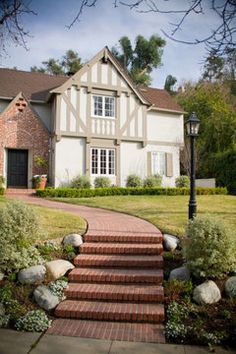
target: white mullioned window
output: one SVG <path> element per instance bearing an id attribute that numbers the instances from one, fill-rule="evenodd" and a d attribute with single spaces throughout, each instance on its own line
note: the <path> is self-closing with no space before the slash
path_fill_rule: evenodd
<path id="1" fill-rule="evenodd" d="M 103 96 L 93 95 L 93 107 L 92 111 L 94 116 L 103 117 L 114 118 L 115 116 L 115 97 L 109 96 Z"/>
<path id="2" fill-rule="evenodd" d="M 94 175 L 115 175 L 115 150 L 113 149 L 99 148 L 92 148 L 91 151 L 91 174 Z"/>
<path id="3" fill-rule="evenodd" d="M 152 175 L 157 174 L 162 175 L 160 176 L 166 175 L 166 156 L 165 152 L 152 152 Z"/>

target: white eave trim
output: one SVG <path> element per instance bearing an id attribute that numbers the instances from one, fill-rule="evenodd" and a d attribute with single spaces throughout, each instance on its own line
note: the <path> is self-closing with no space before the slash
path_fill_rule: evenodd
<path id="1" fill-rule="evenodd" d="M 188 114 L 188 112 L 184 111 L 175 110 L 162 108 L 154 106 L 150 106 L 148 109 L 148 111 L 152 111 L 167 112 L 179 114 Z"/>

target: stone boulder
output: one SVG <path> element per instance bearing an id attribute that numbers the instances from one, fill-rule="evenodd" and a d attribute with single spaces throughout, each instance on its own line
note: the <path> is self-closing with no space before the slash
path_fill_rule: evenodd
<path id="1" fill-rule="evenodd" d="M 172 235 L 166 234 L 164 234 L 163 237 L 163 241 L 164 249 L 167 251 L 173 251 L 177 248 L 179 241 L 180 240 L 176 237 Z"/>
<path id="2" fill-rule="evenodd" d="M 37 282 L 41 282 L 44 280 L 46 272 L 46 268 L 42 265 L 38 265 L 36 266 L 31 266 L 31 267 L 20 270 L 18 274 L 18 281 L 22 283 L 29 284 L 35 283 Z"/>
<path id="3" fill-rule="evenodd" d="M 0 273 L 0 281 L 3 280 L 5 275 L 1 272 Z"/>
<path id="4" fill-rule="evenodd" d="M 190 272 L 188 268 L 185 265 L 178 268 L 173 269 L 170 273 L 169 278 L 169 280 L 176 279 L 182 281 L 186 281 L 190 280 Z"/>
<path id="5" fill-rule="evenodd" d="M 74 269 L 74 265 L 68 261 L 60 259 L 61 260 L 54 260 L 46 263 L 45 265 L 47 272 L 48 279 L 55 280 L 66 274 L 68 270 L 70 270 Z"/>
<path id="6" fill-rule="evenodd" d="M 216 283 L 211 280 L 207 281 L 206 281 L 195 288 L 193 292 L 193 298 L 196 303 L 201 304 L 210 304 L 217 303 L 221 298 L 221 293 Z"/>
<path id="7" fill-rule="evenodd" d="M 47 286 L 41 285 L 34 290 L 34 298 L 37 304 L 42 308 L 47 311 L 48 311 L 54 308 L 58 305 L 60 301 L 59 298 L 52 293 Z"/>
<path id="8" fill-rule="evenodd" d="M 70 234 L 66 236 L 65 236 L 63 240 L 63 244 L 64 246 L 68 245 L 72 245 L 74 247 L 78 247 L 83 244 L 83 240 L 81 235 L 77 234 Z"/>
<path id="9" fill-rule="evenodd" d="M 228 278 L 225 284 L 225 290 L 226 294 L 230 297 L 236 297 L 236 276 L 231 276 L 233 277 Z"/>

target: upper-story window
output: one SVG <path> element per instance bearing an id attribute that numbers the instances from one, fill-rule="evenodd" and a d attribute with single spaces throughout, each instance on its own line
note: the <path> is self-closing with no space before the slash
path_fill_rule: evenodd
<path id="1" fill-rule="evenodd" d="M 114 118 L 115 116 L 115 98 L 110 96 L 100 96 L 94 95 L 93 98 L 93 114 L 94 116 L 103 117 L 110 117 Z"/>

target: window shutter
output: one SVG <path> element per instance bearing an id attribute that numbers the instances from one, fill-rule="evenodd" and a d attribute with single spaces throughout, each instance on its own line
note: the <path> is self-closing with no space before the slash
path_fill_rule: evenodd
<path id="1" fill-rule="evenodd" d="M 147 152 L 147 176 L 151 176 L 152 174 L 152 152 Z"/>
<path id="2" fill-rule="evenodd" d="M 173 175 L 173 154 L 169 153 L 166 153 L 166 176 L 168 177 L 172 177 Z"/>

